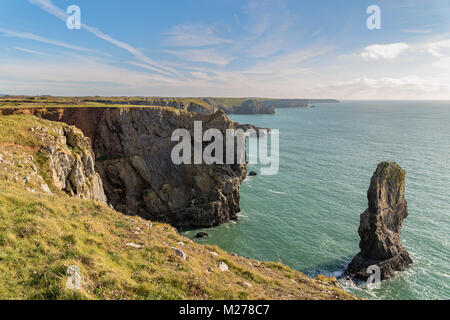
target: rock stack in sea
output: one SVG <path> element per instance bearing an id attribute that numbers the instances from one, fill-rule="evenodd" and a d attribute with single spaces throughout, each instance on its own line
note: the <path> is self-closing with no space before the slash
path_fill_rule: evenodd
<path id="1" fill-rule="evenodd" d="M 378 166 L 372 177 L 369 189 L 367 194 L 368 198 L 368 208 L 360 215 L 360 226 L 358 230 L 361 240 L 359 245 L 361 250 L 353 259 L 349 265 L 344 275 L 353 278 L 366 281 L 373 272 L 368 272 L 367 268 L 374 265 L 378 266 L 380 269 L 381 280 L 390 278 L 397 271 L 405 270 L 412 262 L 408 253 L 401 243 L 400 234 L 403 221 L 408 215 L 407 201 L 404 196 L 405 188 L 405 178 L 406 172 L 397 164 L 393 162 L 382 162 Z"/>

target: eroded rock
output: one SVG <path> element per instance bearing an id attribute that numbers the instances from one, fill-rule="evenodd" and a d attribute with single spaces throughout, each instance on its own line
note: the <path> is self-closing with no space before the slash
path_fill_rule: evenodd
<path id="1" fill-rule="evenodd" d="M 202 121 L 203 131 L 212 128 L 218 129 L 225 134 L 227 129 L 233 129 L 233 124 L 222 111 L 210 115 L 196 114 L 165 108 L 106 108 L 99 110 L 86 109 L 82 110 L 64 110 L 69 113 L 62 119 L 75 125 L 91 137 L 96 155 L 96 167 L 102 179 L 108 201 L 119 211 L 149 219 L 168 223 L 177 227 L 211 227 L 237 218 L 237 214 L 240 210 L 240 185 L 246 174 L 246 165 L 207 165 L 173 164 L 171 157 L 172 148 L 179 142 L 170 141 L 173 131 L 177 129 L 187 129 L 194 138 L 194 121 Z M 71 111 L 81 113 L 77 115 L 70 115 Z"/>
<path id="2" fill-rule="evenodd" d="M 406 172 L 397 164 L 393 162 L 382 162 L 378 166 L 371 180 L 370 186 L 367 194 L 369 208 L 360 215 L 360 226 L 358 232 L 361 238 L 360 245 L 361 252 L 353 258 L 344 275 L 361 280 L 366 281 L 371 274 L 366 270 L 370 266 L 375 265 L 379 267 L 381 272 L 381 280 L 390 278 L 397 271 L 405 270 L 412 262 L 408 253 L 401 243 L 400 234 L 403 221 L 408 215 L 407 201 L 404 196 L 405 188 L 405 178 Z"/>
<path id="3" fill-rule="evenodd" d="M 61 132 L 55 129 L 55 132 L 49 133 L 47 129 L 43 130 L 39 128 L 35 128 L 32 132 L 40 136 L 43 143 L 40 153 L 43 157 L 47 158 L 51 174 L 50 178 L 53 186 L 60 190 L 67 192 L 70 196 L 74 196 L 82 198 L 106 203 L 106 198 L 101 180 L 99 174 L 95 171 L 94 162 L 95 157 L 92 149 L 90 139 L 84 136 L 81 130 L 77 129 L 76 127 L 64 125 Z M 48 192 L 47 188 L 43 187 L 44 191 Z"/>

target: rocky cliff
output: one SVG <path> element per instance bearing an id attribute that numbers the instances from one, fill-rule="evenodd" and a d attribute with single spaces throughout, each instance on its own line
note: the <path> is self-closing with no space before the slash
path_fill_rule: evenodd
<path id="1" fill-rule="evenodd" d="M 263 100 L 262 103 L 265 106 L 272 106 L 276 108 L 304 108 L 308 107 L 308 100 L 304 99 L 275 99 L 271 100 Z"/>
<path id="2" fill-rule="evenodd" d="M 403 221 L 408 215 L 407 201 L 404 196 L 405 188 L 405 172 L 398 164 L 391 162 L 382 162 L 378 166 L 373 175 L 367 195 L 368 199 L 368 209 L 361 214 L 360 221 L 360 226 L 358 232 L 361 238 L 360 245 L 361 252 L 353 258 L 346 271 L 346 275 L 365 281 L 371 275 L 366 271 L 369 266 L 376 265 L 380 268 L 381 274 L 381 280 L 390 278 L 395 272 L 403 270 L 413 262 L 408 253 L 401 243 L 400 234 Z"/>
<path id="3" fill-rule="evenodd" d="M 203 100 L 209 105 L 216 110 L 222 110 L 228 114 L 275 114 L 275 109 L 273 105 L 265 105 L 258 99 L 232 98 L 204 98 Z"/>
<path id="4" fill-rule="evenodd" d="M 215 128 L 223 131 L 233 128 L 233 124 L 222 111 L 211 114 L 195 114 L 171 108 L 87 108 L 3 110 L 3 114 L 29 113 L 51 120 L 60 121 L 78 127 L 91 139 L 96 158 L 96 168 L 101 176 L 108 201 L 116 210 L 132 215 L 138 215 L 145 218 L 169 223 L 178 227 L 211 227 L 237 218 L 237 214 L 240 210 L 240 184 L 247 172 L 246 165 L 183 165 L 174 165 L 171 159 L 171 152 L 176 142 L 171 141 L 172 132 L 176 129 L 183 128 L 189 130 L 193 138 L 194 121 L 202 121 L 204 131 L 210 128 Z"/>
<path id="5" fill-rule="evenodd" d="M 142 98 L 130 98 L 121 100 L 119 99 L 109 99 L 105 98 L 101 99 L 86 98 L 82 100 L 85 102 L 91 102 L 107 104 L 111 105 L 116 104 L 116 105 L 153 106 L 170 107 L 191 112 L 206 114 L 211 114 L 218 110 L 210 105 L 199 99 L 178 98 L 156 98 L 144 97 Z"/>
<path id="6" fill-rule="evenodd" d="M 4 131 L 5 122 L 2 123 L 2 138 L 9 141 L 3 142 L 0 154 L 0 165 L 3 165 L 4 179 L 24 185 L 29 192 L 44 192 L 50 194 L 61 191 L 71 196 L 106 203 L 106 198 L 101 179 L 95 168 L 95 158 L 89 138 L 85 137 L 81 131 L 75 127 L 63 124 L 57 126 L 47 122 L 42 123 L 37 120 L 24 119 L 22 124 L 25 128 L 14 127 Z M 19 144 L 23 136 L 27 136 L 27 142 L 35 141 L 32 147 L 24 148 Z M 8 134 L 8 131 L 14 131 L 14 134 Z"/>

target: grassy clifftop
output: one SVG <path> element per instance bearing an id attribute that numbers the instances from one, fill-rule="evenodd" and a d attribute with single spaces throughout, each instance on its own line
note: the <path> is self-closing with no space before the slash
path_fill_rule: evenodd
<path id="1" fill-rule="evenodd" d="M 42 179 L 50 183 L 41 168 L 45 168 L 45 159 L 39 158 L 38 154 L 43 142 L 32 133 L 37 127 L 52 132 L 61 125 L 30 116 L 0 116 L 0 299 L 349 299 L 354 298 L 335 285 L 335 280 L 326 278 L 311 279 L 303 274 L 274 262 L 261 262 L 227 253 L 214 246 L 200 245 L 179 235 L 175 229 L 168 225 L 153 223 L 137 217 L 126 216 L 100 203 L 70 197 L 52 187 L 48 190 L 40 189 Z M 81 271 L 82 282 L 80 290 L 72 290 L 67 287 L 67 270 L 68 266 L 77 266 Z M 228 267 L 228 271 L 222 271 L 218 266 L 224 262 Z M 186 256 L 185 260 L 173 248 L 180 249 Z"/>

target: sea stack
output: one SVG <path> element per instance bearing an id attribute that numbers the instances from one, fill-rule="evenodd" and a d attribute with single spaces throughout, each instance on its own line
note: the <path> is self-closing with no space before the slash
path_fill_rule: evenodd
<path id="1" fill-rule="evenodd" d="M 412 262 L 408 253 L 401 243 L 400 236 L 402 224 L 403 220 L 408 216 L 407 202 L 404 196 L 405 188 L 405 178 L 406 172 L 397 164 L 393 162 L 382 162 L 378 166 L 372 177 L 369 189 L 367 194 L 368 200 L 368 208 L 360 215 L 360 225 L 358 231 L 361 239 L 359 246 L 361 250 L 353 259 L 346 270 L 345 275 L 365 282 L 372 273 L 367 271 L 368 267 L 374 265 L 379 266 L 381 273 L 381 280 L 388 279 L 397 271 L 405 270 Z"/>

